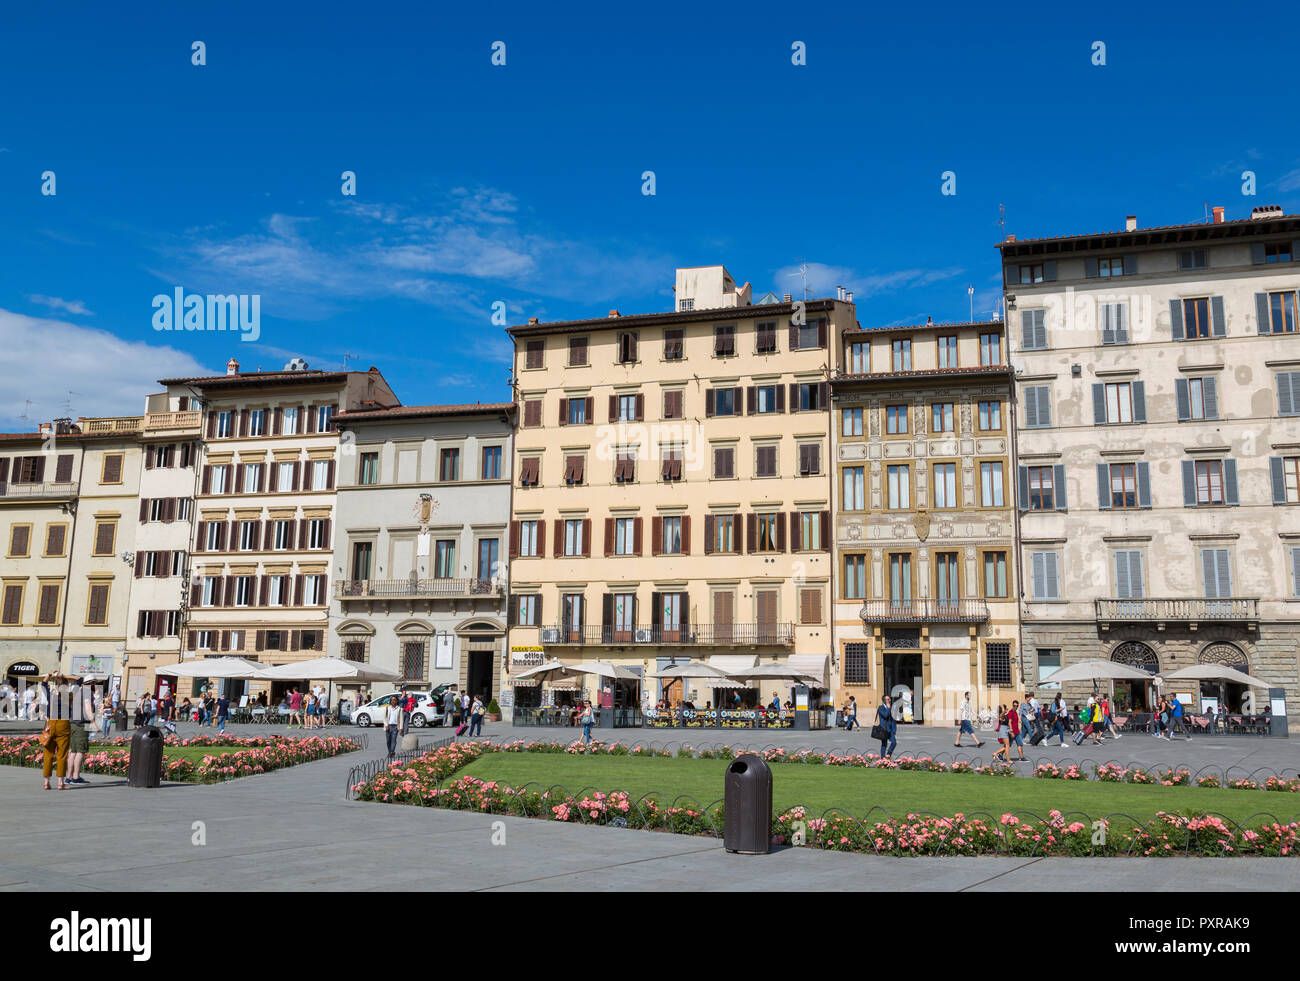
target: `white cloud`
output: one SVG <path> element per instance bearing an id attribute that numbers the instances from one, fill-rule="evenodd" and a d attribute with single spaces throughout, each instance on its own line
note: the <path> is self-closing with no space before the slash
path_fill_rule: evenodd
<path id="1" fill-rule="evenodd" d="M 1279 190 L 1288 191 L 1300 190 L 1300 168 L 1288 172 L 1277 180 L 1276 185 Z"/>
<path id="2" fill-rule="evenodd" d="M 821 297 L 834 296 L 836 286 L 842 285 L 854 293 L 855 302 L 877 294 L 923 287 L 960 275 L 963 270 L 959 267 L 940 269 L 908 269 L 882 273 L 865 273 L 848 267 L 811 262 L 806 264 L 808 290 L 814 295 Z M 799 265 L 784 267 L 775 271 L 774 278 L 778 285 L 772 289 L 778 294 L 790 291 L 797 299 L 803 291 Z"/>
<path id="3" fill-rule="evenodd" d="M 6 364 L 19 367 L 21 372 L 11 371 L 0 391 L 0 425 L 12 430 L 32 431 L 37 423 L 63 415 L 69 391 L 79 393 L 71 397 L 73 416 L 135 415 L 143 413 L 147 395 L 159 391 L 158 378 L 214 374 L 191 355 L 171 347 L 124 340 L 108 332 L 53 319 L 38 318 L 0 309 L 0 348 L 6 352 Z M 19 419 L 29 398 L 32 402 L 27 421 Z"/>
<path id="4" fill-rule="evenodd" d="M 70 314 L 88 316 L 93 316 L 92 312 L 79 300 L 69 301 L 56 297 L 51 297 L 38 294 L 31 294 L 27 298 L 33 302 L 56 310 L 60 310 Z"/>

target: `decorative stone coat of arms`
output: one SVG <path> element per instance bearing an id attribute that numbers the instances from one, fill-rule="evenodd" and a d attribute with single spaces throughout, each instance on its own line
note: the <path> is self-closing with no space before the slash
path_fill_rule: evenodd
<path id="1" fill-rule="evenodd" d="M 922 511 L 914 515 L 913 520 L 913 526 L 919 539 L 924 542 L 929 535 L 931 524 L 931 520 L 928 512 Z"/>

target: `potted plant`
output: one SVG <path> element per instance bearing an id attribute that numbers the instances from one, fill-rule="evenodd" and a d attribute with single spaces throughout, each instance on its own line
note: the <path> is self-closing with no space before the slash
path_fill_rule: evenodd
<path id="1" fill-rule="evenodd" d="M 486 709 L 489 721 L 493 722 L 497 722 L 501 721 L 501 709 L 496 699 L 492 697 Z"/>

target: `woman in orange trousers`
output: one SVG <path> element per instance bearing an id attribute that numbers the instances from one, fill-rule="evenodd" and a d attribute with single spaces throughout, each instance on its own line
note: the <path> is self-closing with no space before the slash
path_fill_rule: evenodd
<path id="1" fill-rule="evenodd" d="M 58 790 L 66 789 L 65 781 L 71 733 L 71 708 L 67 695 L 59 689 L 66 686 L 67 680 L 62 674 L 50 673 L 42 684 L 48 707 L 48 726 L 54 737 L 54 748 L 45 748 L 43 762 L 44 790 L 50 789 L 50 777 L 57 761 Z"/>

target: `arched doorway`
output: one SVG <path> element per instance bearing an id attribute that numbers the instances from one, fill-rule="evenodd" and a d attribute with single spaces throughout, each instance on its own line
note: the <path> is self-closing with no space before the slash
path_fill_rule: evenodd
<path id="1" fill-rule="evenodd" d="M 1152 706 L 1151 681 L 1126 680 L 1114 682 L 1115 705 L 1116 711 L 1150 711 Z M 1145 671 L 1154 678 L 1159 670 L 1158 657 L 1152 648 L 1143 642 L 1127 641 L 1119 644 L 1110 654 L 1110 660 Z"/>
<path id="2" fill-rule="evenodd" d="M 1241 712 L 1246 710 L 1244 703 L 1250 694 L 1249 686 L 1217 679 L 1205 679 L 1200 682 L 1201 710 L 1208 708 L 1207 703 L 1216 708 L 1221 705 L 1229 712 Z M 1208 645 L 1199 652 L 1197 659 L 1200 664 L 1224 665 L 1249 674 L 1249 662 L 1245 653 L 1233 644 L 1222 642 L 1216 642 Z"/>
<path id="3" fill-rule="evenodd" d="M 472 696 L 483 696 L 486 702 L 496 696 L 500 673 L 497 666 L 505 633 L 504 626 L 494 620 L 474 619 L 460 625 L 456 631 L 463 655 L 461 665 L 461 685 Z"/>

